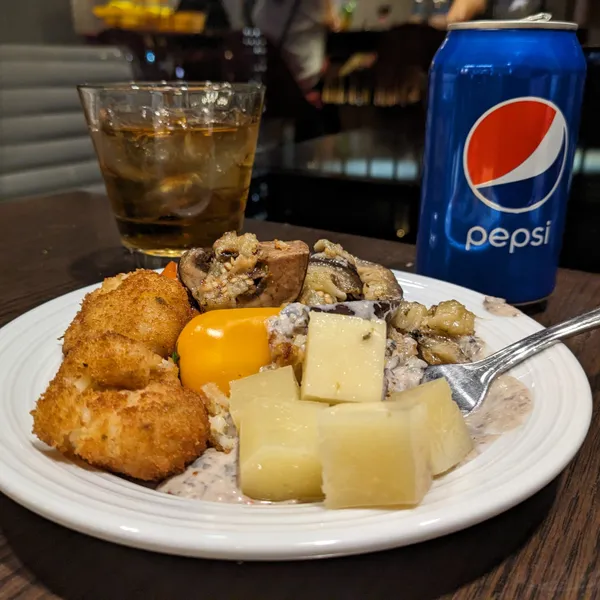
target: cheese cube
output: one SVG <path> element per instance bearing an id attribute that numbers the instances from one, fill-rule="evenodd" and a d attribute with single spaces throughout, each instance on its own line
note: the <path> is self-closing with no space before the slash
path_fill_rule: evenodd
<path id="1" fill-rule="evenodd" d="M 299 401 L 299 387 L 292 366 L 287 366 L 282 368 L 260 372 L 254 375 L 230 382 L 230 391 L 229 410 L 235 424 L 239 430 L 243 408 L 250 402 L 257 399 L 273 399 L 283 401 Z"/>
<path id="2" fill-rule="evenodd" d="M 431 464 L 434 476 L 440 474 L 450 469 L 462 461 L 473 448 L 473 443 L 466 423 L 457 405 L 452 399 L 451 390 L 446 380 L 441 378 L 402 392 L 392 394 L 389 400 L 399 403 L 403 402 L 410 405 L 416 402 L 424 405 L 427 411 L 427 427 L 429 431 Z"/>
<path id="3" fill-rule="evenodd" d="M 411 506 L 419 504 L 431 486 L 432 476 L 429 460 L 429 444 L 426 427 L 426 412 L 420 404 L 399 406 L 390 402 L 343 404 L 327 409 L 320 415 L 319 436 L 319 448 L 323 470 L 323 490 L 325 494 L 325 506 L 329 508 Z"/>
<path id="4" fill-rule="evenodd" d="M 254 499 L 274 501 L 296 500 L 305 501 L 322 499 L 322 482 L 321 463 L 318 453 L 318 415 L 328 407 L 320 403 L 267 400 L 258 400 L 251 401 L 245 408 L 240 431 L 240 443 L 239 472 L 241 491 Z"/>
<path id="5" fill-rule="evenodd" d="M 301 390 L 301 400 L 323 401 L 328 403 L 351 402 L 366 402 L 381 401 L 383 393 L 385 349 L 386 345 L 386 323 L 381 320 L 367 320 L 351 316 L 315 312 L 310 315 Z"/>

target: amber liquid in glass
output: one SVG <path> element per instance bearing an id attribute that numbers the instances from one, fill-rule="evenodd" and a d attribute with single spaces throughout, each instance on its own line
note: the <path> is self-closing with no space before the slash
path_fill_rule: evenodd
<path id="1" fill-rule="evenodd" d="M 209 246 L 226 231 L 234 230 L 239 232 L 242 227 L 258 133 L 258 121 L 249 119 L 235 123 L 195 123 L 184 118 L 170 120 L 163 124 L 122 125 L 104 124 L 93 136 L 108 193 L 124 246 L 155 256 L 179 256 L 189 247 Z"/>

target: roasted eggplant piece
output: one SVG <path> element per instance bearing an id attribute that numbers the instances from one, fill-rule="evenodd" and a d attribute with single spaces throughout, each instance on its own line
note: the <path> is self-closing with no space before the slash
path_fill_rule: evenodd
<path id="1" fill-rule="evenodd" d="M 411 335 L 417 340 L 419 356 L 430 365 L 470 362 L 470 356 L 466 350 L 468 345 L 469 349 L 474 344 L 465 344 L 465 340 L 473 338 L 475 316 L 456 300 L 449 300 L 433 306 L 429 309 L 418 302 L 412 302 L 402 301 L 392 320 L 393 327 L 402 333 Z"/>
<path id="2" fill-rule="evenodd" d="M 315 252 L 310 259 L 307 274 L 299 301 L 311 306 L 350 301 L 366 300 L 387 302 L 394 304 L 402 300 L 403 292 L 392 272 L 381 265 L 359 259 L 344 250 L 339 244 L 335 244 L 327 240 L 319 240 L 314 247 Z"/>
<path id="3" fill-rule="evenodd" d="M 453 337 L 470 336 L 474 334 L 474 325 L 475 315 L 467 310 L 465 306 L 455 300 L 449 300 L 433 306 L 429 309 L 417 302 L 402 301 L 399 306 L 392 322 L 397 329 L 404 333 L 412 334 L 419 333 Z"/>
<path id="4" fill-rule="evenodd" d="M 399 306 L 397 311 L 392 321 L 394 327 L 403 333 L 409 334 L 418 333 L 424 327 L 424 323 L 427 317 L 428 309 L 423 305 L 417 302 L 402 301 Z"/>
<path id="5" fill-rule="evenodd" d="M 356 259 L 356 265 L 358 273 L 363 284 L 363 295 L 365 300 L 377 300 L 394 302 L 402 300 L 403 296 L 402 289 L 391 270 L 381 265 L 360 259 Z"/>
<path id="6" fill-rule="evenodd" d="M 474 334 L 475 315 L 471 312 L 462 304 L 456 300 L 450 300 L 441 302 L 437 305 L 432 306 L 429 311 L 426 323 L 429 330 L 435 333 L 454 337 L 470 335 Z"/>
<path id="7" fill-rule="evenodd" d="M 381 303 L 381 311 L 386 313 L 395 308 L 402 299 L 403 292 L 392 272 L 383 266 L 356 258 L 338 245 L 326 240 L 320 240 L 315 245 L 315 254 L 309 257 L 309 247 L 302 241 L 283 242 L 279 241 L 259 242 L 253 234 L 238 235 L 234 232 L 228 232 L 215 242 L 212 249 L 195 248 L 185 253 L 181 258 L 179 271 L 181 280 L 203 311 L 222 308 L 279 306 L 296 300 L 309 306 L 321 306 L 365 300 Z"/>
<path id="8" fill-rule="evenodd" d="M 315 255 L 310 258 L 302 292 L 299 299 L 302 303 L 311 306 L 335 303 L 362 299 L 362 281 L 355 266 L 342 257 L 331 258 Z"/>
<path id="9" fill-rule="evenodd" d="M 462 363 L 469 362 L 468 358 L 463 352 L 459 345 L 456 341 L 446 337 L 430 335 L 416 335 L 418 350 L 420 357 L 430 365 L 449 364 Z"/>

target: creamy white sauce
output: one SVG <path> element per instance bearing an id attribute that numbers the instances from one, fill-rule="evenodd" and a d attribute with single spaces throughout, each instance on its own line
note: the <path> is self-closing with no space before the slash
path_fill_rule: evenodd
<path id="1" fill-rule="evenodd" d="M 413 388 L 420 384 L 427 364 L 416 356 L 410 356 L 401 365 L 396 357 L 392 357 L 386 362 L 385 371 L 385 379 L 387 384 L 386 391 L 388 396 L 393 393 L 400 392 Z"/>
<path id="2" fill-rule="evenodd" d="M 209 448 L 181 474 L 166 480 L 157 487 L 157 491 L 190 499 L 218 502 L 253 505 L 276 504 L 268 501 L 256 500 L 244 495 L 238 484 L 238 469 L 239 459 L 237 441 L 234 450 L 228 453 Z M 295 500 L 275 503 L 278 504 L 297 504 Z"/>
<path id="3" fill-rule="evenodd" d="M 210 448 L 187 468 L 185 472 L 169 479 L 157 487 L 158 491 L 191 499 L 218 502 L 245 504 L 270 504 L 249 498 L 242 493 L 238 485 L 238 452 L 236 447 L 231 453 L 224 453 Z M 461 464 L 464 464 L 477 456 L 504 433 L 517 428 L 526 421 L 532 409 L 532 396 L 530 390 L 518 380 L 508 375 L 500 376 L 493 384 L 481 408 L 469 415 L 466 420 L 474 442 L 474 449 Z"/>
<path id="4" fill-rule="evenodd" d="M 483 303 L 484 309 L 496 316 L 511 317 L 517 317 L 522 314 L 520 310 L 513 306 L 507 303 L 505 299 L 491 296 L 485 296 Z"/>
<path id="5" fill-rule="evenodd" d="M 227 453 L 221 452 L 213 448 L 209 448 L 181 474 L 168 479 L 158 486 L 158 491 L 191 499 L 242 504 L 255 504 L 258 502 L 243 495 L 237 484 L 238 461 L 237 450 Z"/>
<path id="6" fill-rule="evenodd" d="M 386 354 L 386 360 L 384 369 L 385 391 L 387 396 L 395 392 L 400 392 L 417 386 L 421 382 L 427 363 L 417 357 L 417 342 L 412 337 L 407 335 L 396 334 L 392 337 L 389 337 L 387 341 Z"/>
<path id="7" fill-rule="evenodd" d="M 483 358 L 488 355 L 488 349 L 485 342 L 478 337 L 473 335 L 474 336 L 461 336 L 457 341 L 461 350 L 470 362 L 474 362 Z"/>
<path id="8" fill-rule="evenodd" d="M 481 407 L 466 417 L 466 421 L 474 443 L 474 450 L 461 464 L 467 462 L 483 452 L 486 448 L 503 434 L 515 429 L 524 424 L 533 408 L 533 400 L 531 392 L 526 386 L 517 379 L 508 375 L 502 375 L 493 382 L 487 395 Z"/>

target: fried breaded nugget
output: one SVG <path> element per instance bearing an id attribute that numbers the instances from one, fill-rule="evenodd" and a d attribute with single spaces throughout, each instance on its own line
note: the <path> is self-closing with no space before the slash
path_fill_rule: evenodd
<path id="1" fill-rule="evenodd" d="M 182 387 L 178 378 L 178 368 L 172 361 L 163 359 L 140 343 L 118 334 L 108 333 L 97 338 L 84 340 L 71 349 L 45 393 L 41 396 L 32 414 L 34 418 L 33 432 L 44 442 L 68 456 L 78 456 L 92 465 L 143 480 L 158 480 L 183 471 L 186 465 L 198 457 L 206 448 L 209 431 L 208 415 L 202 397 Z"/>
<path id="2" fill-rule="evenodd" d="M 79 312 L 64 334 L 63 352 L 67 355 L 78 342 L 109 332 L 114 332 L 141 342 L 150 349 L 163 357 L 167 357 L 174 352 L 178 336 L 183 328 L 196 312 L 191 308 L 186 290 L 181 283 L 148 270 L 138 270 L 129 274 L 122 274 L 105 280 L 101 287 L 86 296 Z"/>

